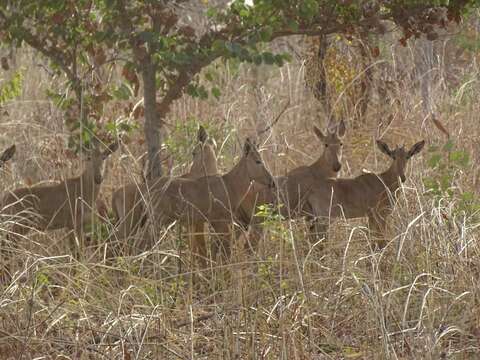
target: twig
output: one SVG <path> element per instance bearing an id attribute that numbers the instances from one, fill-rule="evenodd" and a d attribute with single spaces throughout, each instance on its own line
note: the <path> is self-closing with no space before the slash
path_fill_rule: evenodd
<path id="1" fill-rule="evenodd" d="M 257 131 L 257 136 L 259 136 L 268 131 L 272 129 L 274 125 L 278 122 L 280 118 L 286 111 L 290 105 L 290 100 L 289 98 L 286 104 L 282 110 L 272 122 L 264 129 L 258 132 Z"/>
<path id="2" fill-rule="evenodd" d="M 176 327 L 179 328 L 184 327 L 188 325 L 202 321 L 207 320 L 216 315 L 214 314 L 216 313 L 212 312 L 200 316 L 194 319 L 190 318 L 188 320 L 180 321 L 176 324 Z"/>
<path id="3" fill-rule="evenodd" d="M 436 113 L 431 112 L 430 116 L 431 116 L 432 121 L 437 129 L 441 131 L 447 138 L 447 140 L 450 139 L 450 134 L 446 128 L 444 126 L 437 118 L 435 114 Z"/>

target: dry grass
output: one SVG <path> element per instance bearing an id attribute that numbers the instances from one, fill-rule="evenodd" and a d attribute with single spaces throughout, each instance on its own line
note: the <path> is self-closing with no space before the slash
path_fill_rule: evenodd
<path id="1" fill-rule="evenodd" d="M 101 237 L 85 251 L 82 259 L 71 258 L 64 232 L 32 234 L 21 243 L 3 245 L 11 254 L 16 272 L 11 282 L 0 289 L 0 358 L 129 359 L 476 359 L 480 350 L 480 307 L 478 223 L 464 220 L 456 211 L 457 199 L 446 197 L 437 202 L 425 192 L 422 178 L 436 174 L 427 164 L 428 152 L 413 159 L 408 171 L 409 179 L 399 191 L 399 201 L 389 224 L 389 243 L 383 252 L 375 252 L 367 236 L 364 221 L 336 221 L 330 232 L 330 240 L 323 249 L 307 241 L 303 222 L 270 222 L 255 256 L 237 251 L 228 265 L 210 268 L 202 273 L 190 271 L 188 251 L 183 234 L 174 227 L 153 236 L 153 245 L 146 251 L 121 255 L 113 263 L 104 261 L 103 251 L 107 236 Z M 301 64 L 295 62 L 280 69 L 260 68 L 257 73 L 243 67 L 238 75 L 227 69 L 221 72 L 222 99 L 202 102 L 185 97 L 175 105 L 168 123 L 189 123 L 193 117 L 217 130 L 221 167 L 227 170 L 239 152 L 238 140 L 263 128 L 281 110 L 286 99 L 290 99 L 291 107 L 265 140 L 265 157 L 273 172 L 279 174 L 297 165 L 312 161 L 322 150 L 310 130 L 313 123 L 324 124 L 318 104 L 305 88 Z M 44 97 L 43 90 L 51 85 L 51 79 L 31 61 L 29 52 L 22 51 L 17 62 L 26 68 L 23 97 L 4 106 L 9 115 L 1 115 L 2 148 L 15 140 L 18 148 L 15 161 L 2 176 L 3 187 L 10 188 L 28 180 L 34 182 L 77 173 L 82 166 L 61 152 L 66 134 L 59 111 Z M 412 86 L 393 94 L 401 101 L 389 105 L 377 99 L 372 104 L 364 124 L 348 123 L 343 176 L 358 175 L 363 167 L 376 171 L 386 168 L 388 160 L 374 149 L 374 137 L 383 136 L 392 143 L 411 143 L 425 137 L 430 144 L 444 144 L 443 136 L 428 122 L 424 123 L 418 90 Z M 439 99 L 440 117 L 453 136 L 472 155 L 469 167 L 455 176 L 455 185 L 461 189 L 476 192 L 478 173 L 478 123 L 479 103 L 471 96 L 459 97 L 455 89 L 435 88 L 433 96 Z M 111 160 L 102 196 L 109 200 L 113 188 L 132 179 L 132 167 L 140 171 L 131 156 L 126 154 Z M 143 147 L 134 142 L 128 147 L 132 154 L 139 155 Z M 475 82 L 465 86 L 469 93 L 477 94 L 480 86 Z M 477 74 L 475 66 L 461 69 L 469 76 Z M 177 134 L 176 142 L 187 142 L 183 134 Z"/>

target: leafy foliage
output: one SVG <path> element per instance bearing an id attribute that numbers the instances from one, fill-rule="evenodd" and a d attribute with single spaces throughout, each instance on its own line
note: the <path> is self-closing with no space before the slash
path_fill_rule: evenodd
<path id="1" fill-rule="evenodd" d="M 21 70 L 17 70 L 9 80 L 2 83 L 0 83 L 0 106 L 6 102 L 13 99 L 17 97 L 21 94 L 22 89 L 23 75 Z"/>
<path id="2" fill-rule="evenodd" d="M 434 171 L 434 175 L 424 178 L 423 181 L 428 195 L 432 196 L 439 206 L 443 199 L 447 199 L 450 202 L 455 202 L 455 214 L 467 217 L 475 216 L 478 217 L 480 209 L 480 204 L 472 192 L 462 190 L 458 183 L 460 174 L 468 170 L 470 163 L 470 157 L 468 152 L 460 147 L 451 140 L 441 147 L 437 146 L 432 146 L 429 150 L 430 156 L 428 160 L 428 166 Z"/>
<path id="3" fill-rule="evenodd" d="M 210 8 L 205 12 L 211 26 L 200 35 L 187 21 L 180 21 L 183 13 L 178 5 L 188 6 L 189 1 L 182 1 L 68 0 L 64 1 L 6 0 L 0 3 L 0 41 L 20 46 L 25 43 L 36 49 L 50 60 L 55 73 L 66 75 L 77 100 L 67 103 L 66 120 L 72 122 L 99 121 L 106 103 L 114 98 L 125 101 L 138 93 L 140 73 L 144 83 L 145 128 L 151 166 L 158 166 L 159 138 L 152 136 L 153 131 L 160 135 L 159 129 L 173 102 L 185 92 L 201 98 L 221 96 L 218 88 L 207 89 L 192 82 L 203 68 L 218 58 L 233 59 L 254 64 L 282 65 L 288 59 L 287 55 L 264 51 L 260 45 L 282 36 L 301 35 L 321 35 L 340 33 L 350 36 L 359 33 L 386 32 L 385 20 L 393 21 L 405 33 L 401 41 L 404 45 L 408 38 L 425 35 L 430 39 L 436 38 L 436 27 L 446 27 L 450 21 L 459 21 L 462 14 L 471 6 L 476 4 L 475 0 L 427 1 L 414 1 L 408 0 L 365 2 L 321 0 L 258 0 L 248 6 L 244 0 L 235 0 L 227 7 Z M 122 73 L 127 83 L 112 88 L 102 82 L 97 75 L 100 69 L 120 63 L 124 65 Z M 151 173 L 159 175 L 158 170 Z"/>

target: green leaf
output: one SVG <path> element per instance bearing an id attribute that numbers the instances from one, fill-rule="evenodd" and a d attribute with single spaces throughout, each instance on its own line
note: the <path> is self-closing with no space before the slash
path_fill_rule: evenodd
<path id="1" fill-rule="evenodd" d="M 105 125 L 105 129 L 108 130 L 106 131 L 112 133 L 116 132 L 116 123 L 112 121 L 110 121 Z"/>
<path id="2" fill-rule="evenodd" d="M 207 99 L 208 97 L 208 93 L 204 86 L 202 85 L 199 86 L 194 84 L 189 84 L 186 93 L 193 97 L 197 97 L 201 99 Z"/>
<path id="3" fill-rule="evenodd" d="M 213 76 L 211 72 L 207 71 L 206 73 L 205 71 L 205 79 L 211 82 L 213 81 Z"/>
<path id="4" fill-rule="evenodd" d="M 225 51 L 226 47 L 226 42 L 222 40 L 214 40 L 212 44 L 212 50 L 217 53 L 222 53 Z"/>
<path id="5" fill-rule="evenodd" d="M 260 37 L 261 41 L 265 42 L 269 42 L 271 39 L 273 32 L 273 30 L 271 26 L 265 26 L 260 32 Z"/>
<path id="6" fill-rule="evenodd" d="M 257 65 L 261 65 L 263 61 L 263 57 L 259 54 L 255 54 L 257 55 L 254 55 L 252 59 L 254 64 Z"/>
<path id="7" fill-rule="evenodd" d="M 445 151 L 449 151 L 453 150 L 454 146 L 454 144 L 453 140 L 448 140 L 444 146 L 443 145 L 443 150 Z"/>
<path id="8" fill-rule="evenodd" d="M 474 200 L 474 193 L 470 192 L 463 192 L 461 195 L 462 200 L 468 202 L 470 202 Z"/>
<path id="9" fill-rule="evenodd" d="M 467 167 L 469 163 L 469 154 L 466 152 L 462 150 L 458 150 L 450 153 L 450 160 L 456 164 L 462 167 Z"/>
<path id="10" fill-rule="evenodd" d="M 212 95 L 218 100 L 219 99 L 221 95 L 221 91 L 216 87 L 213 87 L 211 90 Z"/>
<path id="11" fill-rule="evenodd" d="M 197 86 L 193 84 L 190 84 L 187 86 L 186 93 L 189 95 L 193 97 L 199 97 Z"/>
<path id="12" fill-rule="evenodd" d="M 279 67 L 283 66 L 284 62 L 284 56 L 279 54 L 275 55 L 275 62 Z"/>
<path id="13" fill-rule="evenodd" d="M 132 88 L 129 84 L 125 83 L 122 83 L 121 85 L 114 90 L 112 94 L 113 94 L 114 98 L 118 99 L 119 100 L 127 100 L 134 96 L 134 92 Z"/>
<path id="14" fill-rule="evenodd" d="M 269 65 L 273 65 L 275 62 L 275 57 L 272 53 L 268 52 L 265 52 L 262 54 L 263 62 Z"/>
<path id="15" fill-rule="evenodd" d="M 440 164 L 442 157 L 442 155 L 438 153 L 432 155 L 430 159 L 428 161 L 428 165 L 430 168 L 434 168 L 438 166 Z"/>
<path id="16" fill-rule="evenodd" d="M 207 17 L 211 19 L 216 18 L 218 14 L 218 10 L 215 8 L 211 7 L 207 10 L 206 15 Z"/>
<path id="17" fill-rule="evenodd" d="M 198 87 L 198 93 L 200 98 L 203 99 L 207 99 L 208 97 L 208 93 L 204 86 L 203 85 Z"/>
<path id="18" fill-rule="evenodd" d="M 143 31 L 138 34 L 138 38 L 142 40 L 144 42 L 149 43 L 154 41 L 155 35 L 156 34 L 151 31 Z"/>
<path id="19" fill-rule="evenodd" d="M 21 95 L 23 80 L 23 75 L 21 70 L 16 71 L 11 78 L 11 79 L 0 85 L 0 105 L 17 97 Z"/>
<path id="20" fill-rule="evenodd" d="M 318 12 L 318 7 L 319 5 L 317 1 L 313 0 L 305 0 L 301 2 L 300 3 L 300 15 L 306 19 L 310 19 L 314 17 Z"/>
<path id="21" fill-rule="evenodd" d="M 287 22 L 287 26 L 290 30 L 295 32 L 299 30 L 299 26 L 298 22 L 294 19 L 288 19 Z"/>

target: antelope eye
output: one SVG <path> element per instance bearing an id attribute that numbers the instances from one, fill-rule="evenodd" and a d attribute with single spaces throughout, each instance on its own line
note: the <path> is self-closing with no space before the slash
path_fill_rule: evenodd
<path id="1" fill-rule="evenodd" d="M 256 164 L 260 165 L 262 162 L 259 160 L 254 161 L 256 162 Z"/>
<path id="2" fill-rule="evenodd" d="M 343 143 L 340 143 L 341 148 L 343 145 Z"/>
<path id="3" fill-rule="evenodd" d="M 325 146 L 327 149 L 329 145 L 327 144 L 325 144 Z"/>

